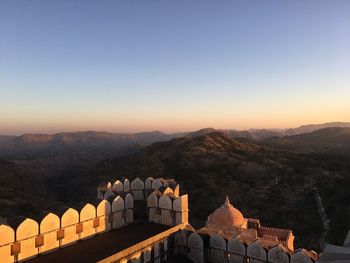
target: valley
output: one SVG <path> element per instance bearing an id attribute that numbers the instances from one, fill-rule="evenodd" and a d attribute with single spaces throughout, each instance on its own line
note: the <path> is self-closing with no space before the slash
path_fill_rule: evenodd
<path id="1" fill-rule="evenodd" d="M 73 206 L 84 200 L 91 201 L 95 199 L 97 184 L 101 181 L 108 180 L 112 181 L 123 176 L 131 178 L 138 176 L 144 179 L 150 176 L 174 178 L 182 185 L 182 191 L 188 193 L 190 198 L 190 220 L 194 227 L 202 227 L 209 213 L 219 206 L 227 195 L 246 217 L 259 218 L 264 225 L 293 229 L 297 247 L 308 247 L 319 251 L 319 243 L 323 230 L 313 191 L 317 187 L 330 221 L 330 230 L 326 237 L 326 241 L 338 244 L 342 242 L 349 227 L 350 217 L 349 203 L 350 197 L 350 164 L 349 160 L 350 146 L 350 128 L 335 127 L 316 130 L 310 133 L 280 137 L 271 137 L 259 140 L 235 135 L 226 131 L 207 129 L 181 135 L 173 135 L 168 138 L 155 136 L 152 140 L 130 140 L 121 147 L 98 142 L 90 138 L 89 144 L 85 143 L 84 148 L 79 144 L 65 141 L 66 146 L 56 143 L 56 152 L 48 155 L 48 149 L 52 152 L 53 143 L 44 142 L 46 146 L 38 150 L 38 144 L 31 148 L 30 157 L 15 158 L 11 159 L 3 155 L 0 164 L 1 210 L 0 217 L 8 217 L 19 215 L 32 217 L 44 210 L 55 210 L 62 206 Z M 72 143 L 80 147 L 72 147 Z"/>

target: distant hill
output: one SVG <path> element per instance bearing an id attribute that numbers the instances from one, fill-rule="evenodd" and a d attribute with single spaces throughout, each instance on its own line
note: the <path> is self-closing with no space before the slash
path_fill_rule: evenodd
<path id="1" fill-rule="evenodd" d="M 350 154 L 350 128 L 324 128 L 308 133 L 290 136 L 268 138 L 260 142 L 264 145 L 272 147 L 290 151 L 294 151 L 302 153 L 316 153 L 346 155 Z"/>
<path id="2" fill-rule="evenodd" d="M 216 131 L 214 128 L 206 128 L 198 131 L 167 134 L 159 131 L 136 133 L 113 133 L 92 131 L 78 132 L 68 132 L 53 134 L 26 134 L 19 136 L 12 136 L 0 135 L 0 157 L 8 159 L 31 159 L 55 156 L 59 154 L 68 154 L 75 153 L 94 154 L 98 153 L 105 158 L 132 153 L 139 149 L 152 143 L 166 141 L 184 136 L 190 138 L 192 138 L 210 133 Z M 331 123 L 306 125 L 291 129 L 251 129 L 242 131 L 230 129 L 220 130 L 230 137 L 245 142 L 255 142 L 274 137 L 281 137 L 312 132 L 319 129 L 330 127 L 350 127 L 350 123 L 342 122 L 335 122 Z"/>
<path id="3" fill-rule="evenodd" d="M 0 156 L 10 159 L 18 158 L 21 159 L 42 157 L 76 152 L 95 153 L 105 154 L 105 157 L 122 153 L 124 154 L 129 151 L 132 152 L 137 145 L 147 145 L 159 141 L 167 141 L 180 135 L 178 134 L 166 134 L 158 131 L 130 134 L 119 134 L 103 132 L 85 131 L 87 132 L 75 132 L 51 134 L 26 134 L 14 137 L 4 136 L 0 137 Z"/>
<path id="4" fill-rule="evenodd" d="M 314 124 L 304 125 L 296 128 L 282 129 L 251 129 L 243 131 L 233 130 L 225 130 L 230 137 L 235 138 L 245 138 L 258 141 L 273 137 L 279 137 L 295 135 L 313 132 L 320 129 L 336 127 L 346 127 L 350 128 L 350 122 L 332 122 L 330 123 L 318 124 Z"/>
<path id="5" fill-rule="evenodd" d="M 133 142 L 134 143 L 148 144 L 157 141 L 162 141 L 172 139 L 177 135 L 171 134 L 166 134 L 159 131 L 150 132 L 134 133 L 128 134 L 100 132 L 92 131 L 87 131 L 85 132 L 72 132 L 52 134 L 25 134 L 21 136 L 16 137 L 13 141 L 20 143 L 40 143 L 63 144 L 76 144 L 103 143 L 107 144 L 112 142 L 125 143 Z"/>
<path id="6" fill-rule="evenodd" d="M 191 132 L 190 132 L 183 135 L 188 138 L 193 138 L 204 135 L 217 131 L 216 129 L 212 128 L 205 128 L 201 129 L 197 131 Z"/>
<path id="7" fill-rule="evenodd" d="M 333 122 L 329 123 L 319 124 L 314 124 L 304 125 L 297 128 L 288 129 L 284 132 L 284 136 L 296 135 L 305 133 L 309 133 L 314 131 L 326 128 L 336 128 L 336 127 L 340 128 L 345 127 L 350 128 L 350 123 L 348 122 Z"/>
<path id="8" fill-rule="evenodd" d="M 312 190 L 316 185 L 322 193 L 328 191 L 328 186 L 337 184 L 339 192 L 333 195 L 344 198 L 344 194 L 350 198 L 346 185 L 350 188 L 349 176 L 350 166 L 338 173 L 328 168 L 325 162 L 321 163 L 313 158 L 250 143 L 244 143 L 233 139 L 223 132 L 216 131 L 202 136 L 177 138 L 170 141 L 155 143 L 130 156 L 102 162 L 94 173 L 98 180 L 112 180 L 119 176 L 132 177 L 165 176 L 174 178 L 180 182 L 185 191 L 189 193 L 191 222 L 197 227 L 204 223 L 210 212 L 222 203 L 226 194 L 243 213 L 246 217 L 260 218 L 265 225 L 275 226 L 294 229 L 297 239 L 297 246 L 312 246 L 314 250 L 318 248 L 318 239 L 322 232 L 322 228 Z M 334 215 L 332 219 L 335 224 L 334 232 L 338 234 L 345 218 L 350 222 L 350 216 L 345 210 L 341 214 L 338 210 L 338 216 Z M 336 205 L 340 207 L 348 207 L 345 199 Z M 325 205 L 330 205 L 326 200 Z"/>

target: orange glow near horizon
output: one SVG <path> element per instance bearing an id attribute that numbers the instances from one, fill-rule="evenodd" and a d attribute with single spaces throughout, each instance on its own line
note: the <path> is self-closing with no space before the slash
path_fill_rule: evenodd
<path id="1" fill-rule="evenodd" d="M 84 3 L 69 6 L 43 1 L 27 5 L 19 1 L 8 1 L 12 4 L 2 4 L 0 58 L 0 134 L 49 133 L 92 130 L 129 133 L 159 130 L 167 133 L 196 130 L 207 127 L 243 130 L 253 128 L 293 128 L 301 125 L 339 121 L 350 121 L 350 52 L 349 15 L 350 1 L 334 4 L 330 1 L 323 1 L 316 4 L 279 1 L 267 3 L 260 1 L 246 2 L 225 1 L 222 5 L 210 0 L 200 4 L 189 1 L 157 1 L 151 4 L 146 1 L 135 4 L 123 1 Z"/>
<path id="2" fill-rule="evenodd" d="M 128 133 L 152 131 L 160 131 L 168 133 L 177 132 L 184 132 L 198 130 L 204 128 L 210 127 L 218 129 L 229 129 L 244 130 L 252 128 L 280 129 L 293 128 L 308 124 L 316 124 L 340 121 L 345 122 L 349 121 L 350 112 L 341 112 L 328 112 L 321 114 L 304 113 L 300 112 L 298 115 L 286 114 L 281 113 L 276 115 L 262 113 L 255 116 L 232 114 L 223 115 L 210 113 L 200 116 L 181 114 L 174 116 L 150 116 L 146 117 L 131 115 L 124 117 L 120 117 L 108 115 L 98 116 L 100 115 L 86 114 L 76 116 L 72 115 L 64 118 L 57 116 L 37 116 L 37 118 L 19 118 L 3 120 L 0 129 L 0 134 L 7 135 L 18 135 L 26 133 L 52 133 L 82 131 L 101 131 L 121 133 Z"/>

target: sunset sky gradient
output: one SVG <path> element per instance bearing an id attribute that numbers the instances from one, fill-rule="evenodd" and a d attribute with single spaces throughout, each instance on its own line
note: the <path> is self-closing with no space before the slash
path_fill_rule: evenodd
<path id="1" fill-rule="evenodd" d="M 0 1 L 0 134 L 19 134 L 29 132 L 48 132 L 90 130 L 100 130 L 116 132 L 131 132 L 157 130 L 168 132 L 193 130 L 205 127 L 246 129 L 251 128 L 280 128 L 293 127 L 308 123 L 320 123 L 334 121 L 350 121 L 350 0 L 286 1 L 202 1 L 186 0 L 166 1 L 162 0 L 104 1 L 41 1 Z"/>

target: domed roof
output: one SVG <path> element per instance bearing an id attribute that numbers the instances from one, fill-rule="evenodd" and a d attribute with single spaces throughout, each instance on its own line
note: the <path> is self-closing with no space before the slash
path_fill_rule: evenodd
<path id="1" fill-rule="evenodd" d="M 231 205 L 229 200 L 226 196 L 226 200 L 224 205 L 214 211 L 210 218 L 208 223 L 214 225 L 232 227 L 234 226 L 237 227 L 241 226 L 244 222 L 244 218 L 242 214 L 239 210 L 235 208 Z"/>

